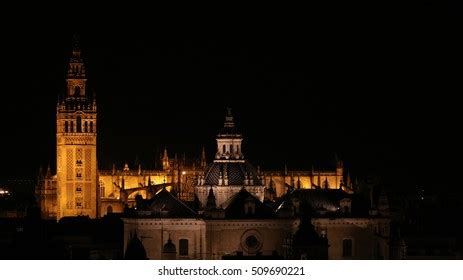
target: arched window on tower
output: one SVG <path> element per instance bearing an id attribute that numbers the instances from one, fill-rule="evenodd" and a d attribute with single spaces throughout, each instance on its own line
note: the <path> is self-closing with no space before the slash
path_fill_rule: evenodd
<path id="1" fill-rule="evenodd" d="M 84 132 L 87 133 L 88 131 L 88 123 L 89 122 L 85 121 L 84 126 Z"/>
<path id="2" fill-rule="evenodd" d="M 69 126 L 68 121 L 65 121 L 64 130 L 64 131 L 66 134 L 69 130 Z"/>
<path id="3" fill-rule="evenodd" d="M 230 153 L 233 154 L 233 146 L 231 143 L 230 148 Z"/>
<path id="4" fill-rule="evenodd" d="M 239 155 L 240 152 L 239 149 L 239 145 L 236 145 L 236 151 Z"/>
<path id="5" fill-rule="evenodd" d="M 77 116 L 76 123 L 76 132 L 80 133 L 81 131 L 82 133 L 82 121 L 81 116 Z"/>
<path id="6" fill-rule="evenodd" d="M 74 122 L 72 121 L 70 121 L 70 132 L 73 133 L 74 131 Z"/>
<path id="7" fill-rule="evenodd" d="M 80 94 L 81 90 L 79 86 L 75 86 L 74 91 L 74 95 L 76 96 L 80 96 Z"/>
<path id="8" fill-rule="evenodd" d="M 91 120 L 90 125 L 90 132 L 93 133 L 93 123 Z"/>
<path id="9" fill-rule="evenodd" d="M 223 153 L 227 152 L 226 151 L 226 147 L 227 146 L 223 145 Z"/>

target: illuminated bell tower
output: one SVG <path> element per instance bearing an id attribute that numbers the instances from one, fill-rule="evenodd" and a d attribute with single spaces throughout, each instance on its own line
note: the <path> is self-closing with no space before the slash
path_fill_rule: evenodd
<path id="1" fill-rule="evenodd" d="M 57 219 L 67 216 L 87 215 L 91 218 L 98 218 L 97 203 L 98 197 L 97 190 L 98 175 L 97 168 L 97 109 L 95 97 L 89 97 L 86 88 L 86 81 L 85 68 L 77 38 L 74 38 L 74 45 L 70 59 L 66 80 L 67 88 L 66 95 L 57 102 L 57 162 L 58 204 Z"/>

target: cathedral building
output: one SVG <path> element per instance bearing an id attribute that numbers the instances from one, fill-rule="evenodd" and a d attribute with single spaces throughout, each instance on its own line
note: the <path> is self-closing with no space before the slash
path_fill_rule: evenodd
<path id="1" fill-rule="evenodd" d="M 124 213 L 124 245 L 126 258 L 175 259 L 279 258 L 356 259 L 388 258 L 390 254 L 387 203 L 380 209 L 354 192 L 353 184 L 344 169 L 343 162 L 338 159 L 333 170 L 292 170 L 264 171 L 247 161 L 242 149 L 243 137 L 235 124 L 231 110 L 227 111 L 223 127 L 216 136 L 217 148 L 213 161 L 208 165 L 204 149 L 198 159 L 192 161 L 176 156 L 170 158 L 166 148 L 160 157 L 162 168 L 151 170 L 125 164 L 121 169 L 114 166 L 108 170 L 99 169 L 97 155 L 97 104 L 95 98 L 87 89 L 85 67 L 77 40 L 73 48 L 66 79 L 67 88 L 65 96 L 58 100 L 56 118 L 56 175 L 49 169 L 40 173 L 36 191 L 42 218 L 58 220 L 72 216 L 87 216 L 91 218 L 99 218 L 112 213 Z"/>

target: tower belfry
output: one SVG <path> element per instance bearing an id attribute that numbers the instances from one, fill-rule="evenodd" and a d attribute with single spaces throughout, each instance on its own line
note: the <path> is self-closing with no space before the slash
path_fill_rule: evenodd
<path id="1" fill-rule="evenodd" d="M 229 107 L 225 118 L 224 126 L 217 136 L 217 151 L 215 156 L 216 160 L 224 159 L 229 160 L 238 160 L 243 161 L 244 159 L 241 148 L 241 144 L 243 139 L 242 135 L 237 130 L 234 123 L 233 116 Z"/>
<path id="2" fill-rule="evenodd" d="M 86 86 L 87 81 L 84 62 L 82 58 L 78 38 L 74 35 L 74 43 L 69 62 L 66 80 L 67 90 L 65 96 L 58 101 L 57 108 L 57 188 L 57 219 L 67 216 L 87 215 L 91 218 L 98 217 L 97 205 L 98 195 L 97 190 L 98 175 L 96 154 L 97 144 L 97 108 L 94 96 L 89 96 Z"/>
<path id="3" fill-rule="evenodd" d="M 67 78 L 66 77 L 67 87 L 67 97 L 86 97 L 86 81 L 85 66 L 83 60 L 81 56 L 80 44 L 77 35 L 74 35 L 74 43 L 68 67 Z"/>

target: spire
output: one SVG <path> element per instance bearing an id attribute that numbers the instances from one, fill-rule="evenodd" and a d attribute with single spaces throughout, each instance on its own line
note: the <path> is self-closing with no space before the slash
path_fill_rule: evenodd
<path id="1" fill-rule="evenodd" d="M 39 167 L 38 176 L 38 180 L 39 182 L 42 178 L 43 180 L 44 175 L 42 166 Z"/>
<path id="2" fill-rule="evenodd" d="M 73 52 L 80 52 L 80 47 L 79 36 L 76 32 L 73 36 Z"/>
<path id="3" fill-rule="evenodd" d="M 380 195 L 378 201 L 378 210 L 384 215 L 386 215 L 388 212 L 389 208 L 389 204 L 387 195 L 385 191 L 384 187 L 381 187 L 381 190 Z"/>
<path id="4" fill-rule="evenodd" d="M 228 107 L 227 113 L 225 117 L 224 127 L 220 131 L 217 136 L 217 151 L 214 159 L 221 160 L 243 160 L 244 158 L 241 147 L 242 142 L 243 138 L 241 133 L 237 131 L 235 126 L 233 117 L 231 113 L 231 109 Z"/>
<path id="5" fill-rule="evenodd" d="M 227 114 L 225 118 L 225 120 L 224 127 L 228 127 L 232 128 L 234 127 L 234 123 L 233 118 L 231 111 L 231 108 L 227 108 Z"/>
<path id="6" fill-rule="evenodd" d="M 343 161 L 339 159 L 337 159 L 336 162 L 336 167 L 339 168 L 343 168 Z"/>
<path id="7" fill-rule="evenodd" d="M 67 76 L 67 96 L 80 97 L 85 97 L 85 87 L 86 81 L 85 66 L 81 54 L 79 39 L 77 35 L 74 35 L 72 53 L 69 62 Z"/>
<path id="8" fill-rule="evenodd" d="M 334 157 L 335 155 L 335 159 L 336 165 L 338 167 L 342 167 L 343 165 L 342 160 L 339 158 L 337 153 L 335 153 Z"/>
<path id="9" fill-rule="evenodd" d="M 162 162 L 163 170 L 166 170 L 170 168 L 169 164 L 169 160 L 167 150 L 167 149 L 165 146 L 162 158 Z"/>
<path id="10" fill-rule="evenodd" d="M 165 146 L 163 154 L 163 159 L 167 159 L 168 157 L 167 149 Z"/>
<path id="11" fill-rule="evenodd" d="M 224 167 L 224 179 L 223 177 L 224 181 L 224 185 L 228 185 L 228 177 L 227 164 L 225 164 Z"/>
<path id="12" fill-rule="evenodd" d="M 201 168 L 205 168 L 207 164 L 206 157 L 205 149 L 203 145 L 202 150 L 200 164 Z"/>
<path id="13" fill-rule="evenodd" d="M 81 52 L 79 38 L 77 34 L 75 34 L 73 38 L 73 46 L 72 53 L 70 59 L 68 71 L 68 80 L 69 78 L 80 79 L 85 79 L 85 68 L 82 57 L 81 56 Z"/>
<path id="14" fill-rule="evenodd" d="M 46 178 L 51 178 L 52 176 L 50 168 L 50 164 L 49 166 L 48 164 L 46 174 Z"/>

